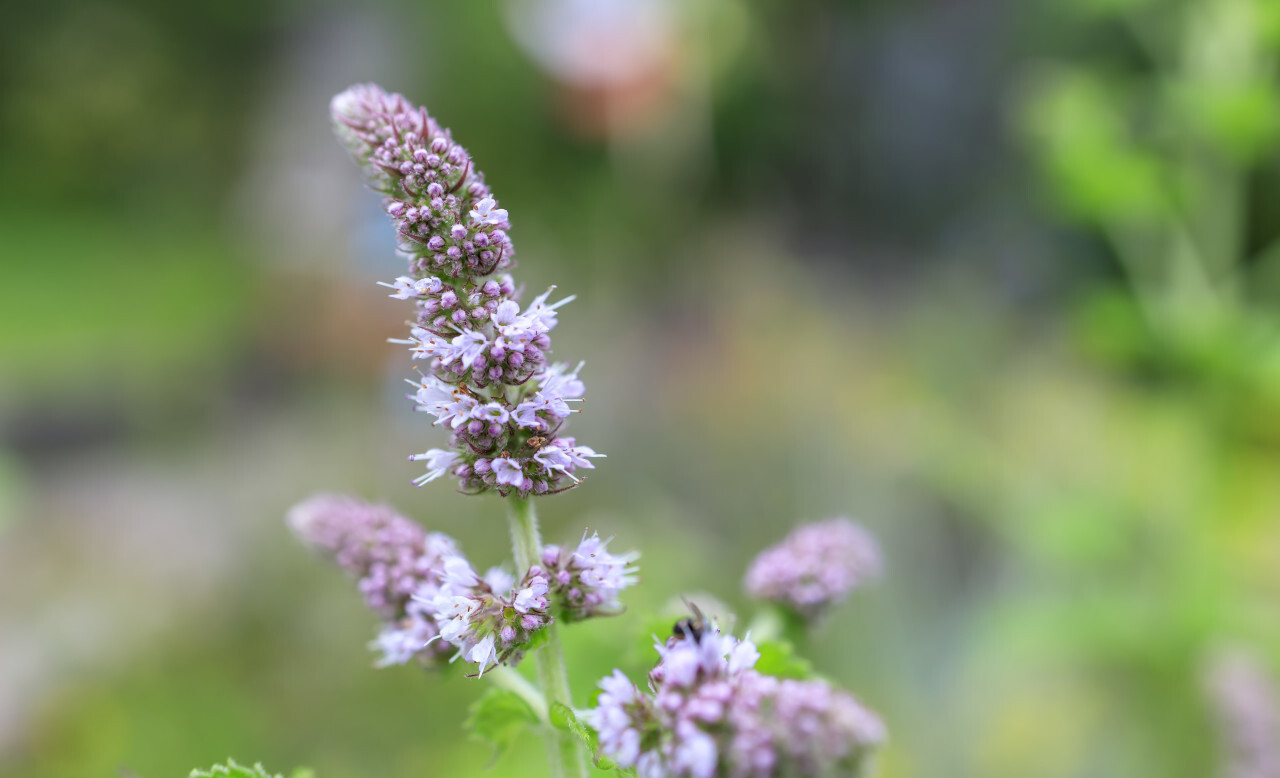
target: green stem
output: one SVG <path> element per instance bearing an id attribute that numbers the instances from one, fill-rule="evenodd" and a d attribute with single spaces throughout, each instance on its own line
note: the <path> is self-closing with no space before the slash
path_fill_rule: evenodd
<path id="1" fill-rule="evenodd" d="M 533 654 L 538 683 L 547 704 L 561 703 L 569 708 L 573 708 L 569 682 L 557 625 L 553 622 L 545 627 L 546 643 Z M 509 516 L 513 550 L 518 573 L 540 562 L 542 546 L 534 507 L 529 500 L 513 496 L 508 498 Z M 548 742 L 548 756 L 553 778 L 586 778 L 586 764 L 583 752 L 570 733 L 551 727 Z"/>
<path id="2" fill-rule="evenodd" d="M 529 681 L 515 669 L 507 666 L 500 665 L 489 670 L 486 676 L 492 678 L 494 683 L 516 694 L 528 704 L 540 722 L 545 725 L 549 724 L 549 713 L 546 701 L 541 692 Z"/>

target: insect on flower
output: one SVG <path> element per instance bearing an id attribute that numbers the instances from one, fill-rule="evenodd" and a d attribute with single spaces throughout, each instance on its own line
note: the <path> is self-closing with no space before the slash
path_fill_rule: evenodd
<path id="1" fill-rule="evenodd" d="M 686 600 L 685 603 L 694 615 L 690 617 L 682 617 L 675 624 L 672 631 L 672 636 L 677 638 L 688 637 L 696 642 L 701 640 L 708 628 L 705 616 L 697 605 Z"/>

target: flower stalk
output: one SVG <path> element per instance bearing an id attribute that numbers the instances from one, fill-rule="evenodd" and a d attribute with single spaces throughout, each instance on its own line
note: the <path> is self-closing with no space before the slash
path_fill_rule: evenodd
<path id="1" fill-rule="evenodd" d="M 569 708 L 573 706 L 570 686 L 557 624 L 553 622 L 545 628 L 545 642 L 533 655 L 538 683 L 547 704 L 561 703 Z M 508 499 L 508 512 L 514 558 L 518 567 L 526 568 L 538 562 L 543 551 L 535 508 L 530 500 L 513 496 Z M 547 750 L 553 778 L 586 778 L 586 763 L 581 749 L 570 733 L 551 727 Z"/>

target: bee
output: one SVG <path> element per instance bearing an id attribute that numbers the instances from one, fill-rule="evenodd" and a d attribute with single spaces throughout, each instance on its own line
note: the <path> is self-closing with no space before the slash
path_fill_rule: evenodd
<path id="1" fill-rule="evenodd" d="M 678 620 L 673 627 L 672 636 L 676 638 L 686 637 L 691 639 L 695 642 L 699 642 L 708 629 L 708 625 L 705 616 L 697 605 L 686 600 L 685 603 L 693 614 L 693 617 L 683 617 Z"/>

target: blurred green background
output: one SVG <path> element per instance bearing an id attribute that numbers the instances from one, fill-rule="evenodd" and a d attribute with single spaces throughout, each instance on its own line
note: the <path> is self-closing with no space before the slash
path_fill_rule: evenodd
<path id="1" fill-rule="evenodd" d="M 921 0 L 787 3 L 774 0 L 608 0 L 47 2 L 9 5 L 0 29 L 0 711 L 0 775 L 30 778 L 113 775 L 160 778 L 225 759 L 315 768 L 319 776 L 539 775 L 542 745 L 530 736 L 493 764 L 489 747 L 462 737 L 461 719 L 484 683 L 406 668 L 375 671 L 364 645 L 376 628 L 351 585 L 288 535 L 284 510 L 318 489 L 384 500 L 459 541 L 481 568 L 508 556 L 501 501 L 463 498 L 440 483 L 418 492 L 405 456 L 441 438 L 401 398 L 408 360 L 384 339 L 399 333 L 406 309 L 373 283 L 401 273 L 379 205 L 328 130 L 327 99 L 350 84 L 371 79 L 426 105 L 472 151 L 513 220 L 522 281 L 578 295 L 555 334 L 558 358 L 585 361 L 590 399 L 573 432 L 609 456 L 583 489 L 539 502 L 548 541 L 569 541 L 586 525 L 645 555 L 628 614 L 566 631 L 578 705 L 611 667 L 644 672 L 652 612 L 685 592 L 707 592 L 750 620 L 739 582 L 752 556 L 798 522 L 847 513 L 870 526 L 886 546 L 887 577 L 837 611 L 807 648 L 815 666 L 884 715 L 893 738 L 879 761 L 884 778 L 1197 778 L 1227 769 L 1240 727 L 1230 700 L 1267 697 L 1266 674 L 1280 667 L 1280 243 L 1280 5 L 1269 0 Z M 1250 657 L 1256 680 L 1229 689 L 1208 681 L 1223 656 Z"/>

